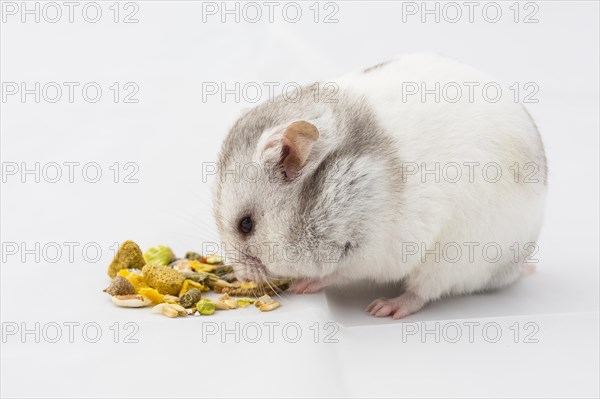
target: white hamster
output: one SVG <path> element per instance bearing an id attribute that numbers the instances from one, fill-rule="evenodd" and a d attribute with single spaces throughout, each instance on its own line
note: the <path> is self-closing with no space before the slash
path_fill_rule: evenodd
<path id="1" fill-rule="evenodd" d="M 328 82 L 307 86 L 295 99 L 280 97 L 251 109 L 238 119 L 225 139 L 219 157 L 219 172 L 214 193 L 215 216 L 227 257 L 232 258 L 239 279 L 293 278 L 295 293 L 312 292 L 325 286 L 363 280 L 398 284 L 398 297 L 377 299 L 366 308 L 373 316 L 401 318 L 442 297 L 499 288 L 514 282 L 523 274 L 528 257 L 536 250 L 536 241 L 541 227 L 546 189 L 547 168 L 543 145 L 535 123 L 522 105 L 514 102 L 511 92 L 498 93 L 494 79 L 457 61 L 431 54 L 408 55 Z"/>

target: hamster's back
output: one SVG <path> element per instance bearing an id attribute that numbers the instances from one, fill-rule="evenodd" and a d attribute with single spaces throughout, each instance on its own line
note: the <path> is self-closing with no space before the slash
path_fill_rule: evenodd
<path id="1" fill-rule="evenodd" d="M 404 144 L 403 151 L 413 151 L 414 158 L 424 160 L 432 156 L 439 161 L 446 159 L 445 152 L 449 151 L 458 159 L 463 155 L 472 157 L 487 156 L 488 152 L 497 155 L 499 140 L 507 147 L 519 147 L 518 152 L 527 152 L 524 157 L 545 166 L 542 144 L 535 124 L 523 106 L 513 101 L 513 94 L 507 86 L 490 76 L 458 61 L 433 54 L 415 54 L 404 56 L 342 77 L 335 81 L 344 92 L 365 98 L 374 111 L 383 127 L 397 138 L 399 144 Z M 446 149 L 439 154 L 432 154 L 432 146 L 435 142 L 440 150 Z"/>
<path id="2" fill-rule="evenodd" d="M 507 174 L 515 162 L 523 164 L 534 163 L 539 169 L 537 176 L 544 184 L 546 180 L 546 160 L 543 145 L 535 123 L 524 107 L 513 100 L 513 94 L 507 87 L 483 72 L 451 59 L 432 54 L 417 54 L 406 56 L 357 72 L 346 75 L 336 80 L 342 92 L 364 99 L 376 115 L 379 123 L 396 141 L 401 158 L 406 162 L 448 163 L 461 161 L 498 162 Z"/>

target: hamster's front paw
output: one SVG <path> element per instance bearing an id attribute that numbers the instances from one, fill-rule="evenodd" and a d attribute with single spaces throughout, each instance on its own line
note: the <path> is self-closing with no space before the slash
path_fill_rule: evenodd
<path id="1" fill-rule="evenodd" d="M 400 319 L 418 311 L 425 305 L 426 301 L 425 301 L 417 295 L 410 292 L 406 292 L 399 296 L 394 298 L 380 298 L 372 302 L 365 310 L 375 317 L 388 317 L 390 316 L 394 319 Z"/>
<path id="2" fill-rule="evenodd" d="M 307 279 L 301 279 L 293 282 L 290 288 L 290 291 L 296 294 L 310 294 L 315 293 L 322 290 L 326 285 L 321 280 Z"/>

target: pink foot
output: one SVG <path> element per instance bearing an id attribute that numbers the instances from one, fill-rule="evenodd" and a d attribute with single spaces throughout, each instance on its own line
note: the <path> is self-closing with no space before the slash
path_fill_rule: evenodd
<path id="1" fill-rule="evenodd" d="M 415 294 L 408 292 L 406 292 L 395 298 L 388 299 L 386 298 L 380 298 L 372 302 L 365 310 L 375 317 L 388 317 L 390 316 L 394 319 L 400 319 L 418 311 L 425 305 L 425 301 Z"/>
<path id="2" fill-rule="evenodd" d="M 315 293 L 321 290 L 326 286 L 321 280 L 301 279 L 303 280 L 297 280 L 293 282 L 290 288 L 291 291 L 296 294 L 310 294 Z"/>

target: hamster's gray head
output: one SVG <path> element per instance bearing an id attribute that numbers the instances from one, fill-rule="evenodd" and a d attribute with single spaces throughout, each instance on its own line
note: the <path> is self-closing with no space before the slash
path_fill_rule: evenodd
<path id="1" fill-rule="evenodd" d="M 390 181 L 383 165 L 391 144 L 387 142 L 370 143 L 378 134 L 371 127 L 371 121 L 363 121 L 366 126 L 356 126 L 330 109 L 320 112 L 295 107 L 295 111 L 275 107 L 271 104 L 253 109 L 237 121 L 224 141 L 219 156 L 214 194 L 214 212 L 225 255 L 232 264 L 240 280 L 263 280 L 267 278 L 323 278 L 344 267 L 347 259 L 363 250 L 377 227 L 383 205 L 379 198 Z"/>

